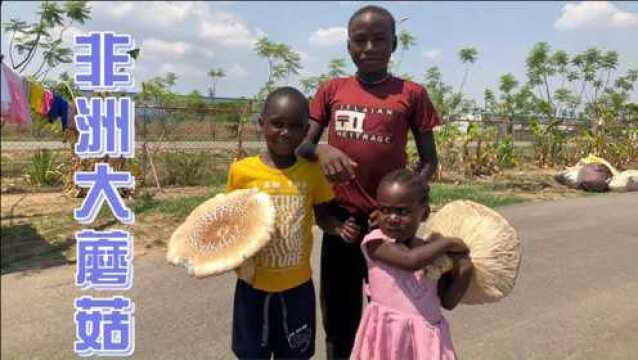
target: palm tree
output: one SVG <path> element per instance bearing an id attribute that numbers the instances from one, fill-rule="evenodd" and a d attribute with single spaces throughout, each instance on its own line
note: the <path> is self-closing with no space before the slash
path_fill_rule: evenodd
<path id="1" fill-rule="evenodd" d="M 216 85 L 218 80 L 226 76 L 225 71 L 221 68 L 212 68 L 207 74 L 211 79 L 211 86 L 209 89 L 210 96 L 214 99 L 216 94 Z"/>
<path id="2" fill-rule="evenodd" d="M 404 56 L 404 53 L 408 50 L 413 46 L 416 45 L 416 37 L 406 30 L 402 29 L 399 33 L 397 39 L 399 44 L 400 50 L 399 58 L 397 64 L 393 68 L 397 73 Z"/>
<path id="3" fill-rule="evenodd" d="M 466 64 L 465 72 L 459 89 L 459 93 L 461 93 L 468 76 L 469 72 L 469 66 L 475 62 L 478 56 L 478 51 L 474 48 L 464 48 L 459 50 L 459 57 L 462 63 Z"/>

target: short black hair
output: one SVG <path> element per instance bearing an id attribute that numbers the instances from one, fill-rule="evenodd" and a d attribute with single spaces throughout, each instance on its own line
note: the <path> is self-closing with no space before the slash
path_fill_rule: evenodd
<path id="1" fill-rule="evenodd" d="M 424 205 L 428 205 L 430 198 L 429 199 L 430 188 L 428 184 L 421 179 L 412 171 L 408 169 L 397 169 L 385 175 L 380 182 L 378 188 L 379 190 L 383 186 L 391 184 L 400 184 L 408 187 L 417 194 L 419 202 Z"/>
<path id="2" fill-rule="evenodd" d="M 352 23 L 356 18 L 364 14 L 369 13 L 375 13 L 389 19 L 391 26 L 391 30 L 392 34 L 396 34 L 396 22 L 392 14 L 386 9 L 382 7 L 374 5 L 369 5 L 361 8 L 354 13 L 350 18 L 348 22 L 348 32 Z"/>
<path id="3" fill-rule="evenodd" d="M 306 121 L 309 116 L 309 104 L 307 98 L 297 89 L 293 87 L 287 86 L 277 88 L 268 94 L 264 102 L 262 110 L 262 115 L 266 114 L 269 110 L 273 103 L 278 99 L 284 97 L 290 98 L 296 102 L 300 103 L 304 111 L 304 121 Z"/>

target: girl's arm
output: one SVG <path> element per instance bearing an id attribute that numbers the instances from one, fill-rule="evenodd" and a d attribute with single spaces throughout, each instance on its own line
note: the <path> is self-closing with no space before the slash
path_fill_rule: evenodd
<path id="1" fill-rule="evenodd" d="M 366 246 L 369 254 L 372 259 L 384 262 L 392 266 L 408 271 L 414 271 L 421 270 L 439 256 L 448 252 L 454 252 L 467 253 L 468 249 L 460 239 L 437 236 L 433 236 L 433 240 L 429 241 L 422 245 L 410 248 L 398 244 L 381 241 L 372 242 Z"/>
<path id="2" fill-rule="evenodd" d="M 341 222 L 331 213 L 330 208 L 334 206 L 334 202 L 329 202 L 325 203 L 314 205 L 315 220 L 317 224 L 324 232 L 335 235 L 338 235 L 345 240 L 352 243 L 356 241 L 359 237 L 361 230 L 352 217 L 345 222 Z"/>
<path id="3" fill-rule="evenodd" d="M 467 255 L 453 255 L 454 266 L 452 270 L 442 275 L 442 276 L 439 280 L 439 295 L 441 299 L 441 306 L 447 310 L 451 310 L 455 308 L 465 294 L 469 286 L 470 281 L 474 271 L 474 267 L 470 259 Z"/>

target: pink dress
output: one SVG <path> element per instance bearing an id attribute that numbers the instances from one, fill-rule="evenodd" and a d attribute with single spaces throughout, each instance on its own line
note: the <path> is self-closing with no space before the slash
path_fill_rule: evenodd
<path id="1" fill-rule="evenodd" d="M 351 358 L 369 360 L 456 359 L 447 322 L 441 313 L 436 283 L 424 277 L 424 271 L 410 272 L 373 260 L 367 255 L 366 244 L 375 241 L 395 242 L 377 229 L 366 236 L 361 244 L 368 266 L 369 285 L 366 290 L 371 300 L 366 307 L 359 326 Z"/>

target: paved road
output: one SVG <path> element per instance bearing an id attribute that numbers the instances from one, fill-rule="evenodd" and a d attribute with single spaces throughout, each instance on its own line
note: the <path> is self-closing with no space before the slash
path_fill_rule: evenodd
<path id="1" fill-rule="evenodd" d="M 638 359 L 638 269 L 635 258 L 638 253 L 638 193 L 587 197 L 555 202 L 527 203 L 500 209 L 520 232 L 525 250 L 520 279 L 512 295 L 496 305 L 462 306 L 446 315 L 450 321 L 454 342 L 463 359 Z M 136 359 L 232 359 L 229 352 L 233 275 L 201 280 L 191 279 L 180 270 L 165 264 L 162 252 L 139 257 L 135 265 L 135 286 L 128 294 L 137 304 Z M 2 359 L 72 359 L 72 343 L 74 339 L 73 299 L 81 293 L 72 285 L 75 266 L 63 266 L 36 273 L 16 273 L 2 276 L 2 340 L 1 351 Z M 323 334 L 320 329 L 316 358 L 324 359 Z M 314 247 L 314 264 L 318 264 L 318 247 Z"/>

